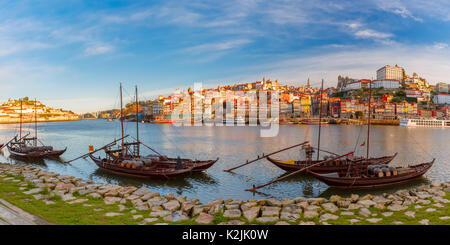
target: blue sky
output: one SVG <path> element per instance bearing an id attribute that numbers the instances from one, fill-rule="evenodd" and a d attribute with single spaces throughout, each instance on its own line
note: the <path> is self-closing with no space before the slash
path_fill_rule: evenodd
<path id="1" fill-rule="evenodd" d="M 415 72 L 424 77 L 432 84 L 442 81 L 450 84 L 450 2 L 445 0 L 429 1 L 406 0 L 356 1 L 260 1 L 256 0 L 222 1 L 77 1 L 73 0 L 23 1 L 1 1 L 0 2 L 0 101 L 24 96 L 35 97 L 51 106 L 64 108 L 79 112 L 95 111 L 117 106 L 118 84 L 123 82 L 128 100 L 132 95 L 133 87 L 136 83 L 145 99 L 180 88 L 186 88 L 200 81 L 205 87 L 259 80 L 264 76 L 289 84 L 304 84 L 309 76 L 315 85 L 324 77 L 328 86 L 335 86 L 339 74 L 357 78 L 370 78 L 376 76 L 375 71 L 380 67 L 387 64 L 403 66 L 408 74 Z"/>

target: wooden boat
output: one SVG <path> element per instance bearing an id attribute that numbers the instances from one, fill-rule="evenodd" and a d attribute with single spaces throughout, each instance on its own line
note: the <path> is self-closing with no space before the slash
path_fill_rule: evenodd
<path id="1" fill-rule="evenodd" d="M 323 174 L 318 173 L 308 170 L 311 175 L 330 186 L 340 188 L 350 189 L 351 188 L 371 188 L 392 185 L 406 182 L 420 177 L 428 171 L 432 166 L 435 160 L 435 159 L 429 162 L 406 167 L 388 168 L 387 165 L 371 166 L 370 163 L 369 153 L 370 121 L 371 112 L 370 108 L 371 98 L 371 91 L 372 83 L 370 83 L 369 92 L 369 100 L 368 129 L 367 155 L 365 164 L 362 164 L 350 166 L 348 170 L 344 172 L 338 172 Z"/>
<path id="2" fill-rule="evenodd" d="M 395 168 L 396 174 L 391 174 L 390 176 L 382 175 L 381 177 L 369 172 L 368 176 L 361 172 L 355 176 L 346 176 L 346 173 L 338 172 L 324 174 L 316 173 L 318 172 L 309 171 L 309 174 L 321 181 L 332 187 L 349 189 L 350 188 L 367 188 L 380 187 L 392 185 L 402 183 L 416 179 L 420 177 L 428 171 L 432 166 L 435 160 L 435 159 L 429 162 L 411 166 L 405 167 L 399 167 Z"/>
<path id="3" fill-rule="evenodd" d="M 393 167 L 389 166 L 385 163 L 381 164 L 374 164 L 374 159 L 369 157 L 370 127 L 371 107 L 370 109 L 371 97 L 371 87 L 372 83 L 370 83 L 369 96 L 369 110 L 368 119 L 367 142 L 367 152 L 366 159 L 358 158 L 356 162 L 352 159 L 348 161 L 349 156 L 353 156 L 354 152 L 350 152 L 343 155 L 337 155 L 329 159 L 313 163 L 310 161 L 305 166 L 267 183 L 259 186 L 254 186 L 246 191 L 254 192 L 259 189 L 290 177 L 294 175 L 305 171 L 314 177 L 330 186 L 347 189 L 352 188 L 372 188 L 397 184 L 409 181 L 420 177 L 428 171 L 432 166 L 435 160 L 426 163 L 405 167 Z M 341 169 L 337 169 L 333 172 L 324 173 L 323 169 L 318 168 L 321 166 L 326 167 L 331 165 L 334 169 L 338 163 L 342 163 L 341 160 L 347 163 L 347 170 Z M 308 160 L 310 160 L 313 152 L 311 146 L 303 144 L 307 151 Z M 379 158 L 380 162 L 386 162 L 391 161 L 396 154 L 390 157 Z M 280 164 L 280 161 L 271 159 L 273 163 Z M 319 131 L 319 146 L 320 144 L 320 129 Z M 293 161 L 292 165 L 296 164 Z M 338 159 L 345 158 L 342 160 Z"/>
<path id="4" fill-rule="evenodd" d="M 99 168 L 108 172 L 121 175 L 142 178 L 157 178 L 168 179 L 183 176 L 190 173 L 204 171 L 218 161 L 219 159 L 202 161 L 196 160 L 177 158 L 169 158 L 159 153 L 139 140 L 139 129 L 138 110 L 137 87 L 136 90 L 136 141 L 130 142 L 125 142 L 124 139 L 129 136 L 124 136 L 123 123 L 122 94 L 122 86 L 120 86 L 121 108 L 121 117 L 120 117 L 122 133 L 121 144 L 116 147 L 113 147 L 118 143 L 115 141 L 98 149 L 73 160 L 69 161 L 70 162 L 83 157 L 90 157 Z M 153 151 L 156 155 L 141 156 L 140 152 L 140 144 Z M 92 155 L 99 150 L 104 150 L 106 156 L 103 158 Z"/>
<path id="5" fill-rule="evenodd" d="M 365 159 L 361 157 L 357 157 L 355 158 L 351 158 L 339 159 L 329 163 L 325 165 L 321 165 L 317 166 L 311 168 L 311 171 L 319 173 L 344 172 L 348 170 L 349 165 L 354 164 L 360 164 L 361 162 L 366 165 Z M 297 161 L 291 160 L 285 161 L 277 160 L 270 157 L 266 159 L 278 167 L 288 172 L 292 172 L 306 167 L 310 165 L 318 163 L 325 160 L 317 160 L 307 161 L 309 160 Z M 397 154 L 396 152 L 394 155 L 375 158 L 369 158 L 369 165 L 383 164 L 387 164 L 391 162 Z"/>
<path id="6" fill-rule="evenodd" d="M 327 121 L 319 121 L 308 120 L 301 122 L 301 124 L 308 125 L 327 125 L 330 123 Z"/>
<path id="7" fill-rule="evenodd" d="M 158 119 L 151 121 L 151 123 L 158 124 L 172 124 L 173 122 L 172 120 L 166 119 Z"/>
<path id="8" fill-rule="evenodd" d="M 52 146 L 35 146 L 29 141 L 34 141 L 34 138 L 24 138 L 19 142 L 11 142 L 7 147 L 12 157 L 24 159 L 33 159 L 54 158 L 58 158 L 67 150 L 67 146 L 64 150 L 54 150 Z"/>
<path id="9" fill-rule="evenodd" d="M 17 136 L 7 144 L 6 145 L 11 155 L 9 156 L 22 159 L 37 160 L 47 158 L 58 158 L 67 150 L 67 146 L 64 150 L 56 150 L 51 146 L 46 146 L 38 139 L 37 134 L 37 123 L 36 104 L 35 100 L 35 137 L 26 137 L 30 134 L 28 134 L 22 137 L 22 100 L 21 103 L 20 126 L 19 140 Z M 37 145 L 39 141 L 41 145 Z"/>

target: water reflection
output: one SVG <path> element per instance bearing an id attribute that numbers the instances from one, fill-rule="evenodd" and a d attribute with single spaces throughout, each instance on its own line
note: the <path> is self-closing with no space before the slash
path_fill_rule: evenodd
<path id="1" fill-rule="evenodd" d="M 196 159 L 215 159 L 219 156 L 220 160 L 203 174 L 187 176 L 183 179 L 166 181 L 162 180 L 144 180 L 113 175 L 99 170 L 95 164 L 88 159 L 81 159 L 68 164 L 63 163 L 64 160 L 69 160 L 88 152 L 88 145 L 101 146 L 121 137 L 120 123 L 103 120 L 86 120 L 74 122 L 56 122 L 39 124 L 39 136 L 42 141 L 59 149 L 66 146 L 69 148 L 59 161 L 51 159 L 38 163 L 10 159 L 6 149 L 4 156 L 0 156 L 0 161 L 15 164 L 29 164 L 55 172 L 105 183 L 141 186 L 164 194 L 170 192 L 198 198 L 205 202 L 219 197 L 224 198 L 258 199 L 273 197 L 280 199 L 301 196 L 309 197 L 330 195 L 334 193 L 346 194 L 339 190 L 333 189 L 309 176 L 297 175 L 261 189 L 256 193 L 244 191 L 254 185 L 262 185 L 286 173 L 268 161 L 262 160 L 238 169 L 232 174 L 223 171 L 255 158 L 263 153 L 269 153 L 308 140 L 313 145 L 317 145 L 318 125 L 288 125 L 280 126 L 279 136 L 270 138 L 261 138 L 259 127 L 229 127 L 225 126 L 201 127 L 175 127 L 170 125 L 140 124 L 140 139 L 159 152 L 174 157 L 178 156 Z M 435 164 L 422 180 L 380 190 L 380 192 L 392 191 L 399 188 L 415 186 L 429 180 L 450 181 L 449 146 L 450 130 L 433 128 L 410 128 L 387 126 L 373 126 L 371 129 L 370 156 L 391 155 L 398 151 L 398 156 L 393 160 L 392 165 L 401 166 L 428 161 L 435 157 Z M 359 146 L 366 140 L 367 127 L 363 126 L 337 125 L 327 125 L 322 127 L 321 147 L 326 150 L 343 154 L 352 151 L 361 156 L 366 156 L 366 147 Z M 0 125 L 0 143 L 8 141 L 18 129 L 17 125 Z M 282 159 L 305 159 L 304 154 L 298 148 L 276 154 L 273 158 Z M 126 123 L 126 132 L 131 135 L 135 135 L 135 123 Z M 151 154 L 147 149 L 143 149 L 143 154 Z M 321 153 L 322 158 L 327 153 Z"/>

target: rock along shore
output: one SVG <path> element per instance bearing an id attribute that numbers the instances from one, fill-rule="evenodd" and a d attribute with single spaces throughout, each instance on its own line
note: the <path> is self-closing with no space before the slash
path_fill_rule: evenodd
<path id="1" fill-rule="evenodd" d="M 55 196 L 59 196 L 61 200 L 70 204 L 87 202 L 89 198 L 103 199 L 105 205 L 118 205 L 117 212 L 104 213 L 108 217 L 123 215 L 124 211 L 133 213 L 137 210 L 148 212 L 148 216 L 134 215 L 132 219 L 143 219 L 139 224 L 161 224 L 186 221 L 192 221 L 196 224 L 212 224 L 214 219 L 219 215 L 223 221 L 217 224 L 241 225 L 246 224 L 298 224 L 303 225 L 326 224 L 330 222 L 344 219 L 351 224 L 365 223 L 374 224 L 380 223 L 384 219 L 400 212 L 404 215 L 414 218 L 416 214 L 415 210 L 424 209 L 430 205 L 434 206 L 422 211 L 432 214 L 438 212 L 439 219 L 444 220 L 450 219 L 448 212 L 443 213 L 439 209 L 448 207 L 450 201 L 446 198 L 450 188 L 450 183 L 435 182 L 430 185 L 425 185 L 409 190 L 400 190 L 393 193 L 385 193 L 381 195 L 371 195 L 359 196 L 355 194 L 345 198 L 338 195 L 334 195 L 327 199 L 322 197 L 312 198 L 299 197 L 290 199 L 278 200 L 273 198 L 260 200 L 219 199 L 203 204 L 197 198 L 188 199 L 184 196 L 176 196 L 172 193 L 164 195 L 141 188 L 130 186 L 125 187 L 111 184 L 96 184 L 92 181 L 65 175 L 61 175 L 31 166 L 0 164 L 0 177 L 5 181 L 20 182 L 20 190 L 24 193 L 44 202 L 48 205 L 52 204 Z M 417 220 L 421 224 L 430 224 L 428 219 Z M 7 175 L 23 176 L 23 181 Z M 124 205 L 132 207 L 130 211 L 126 211 Z M 391 224 L 401 224 L 400 220 Z"/>

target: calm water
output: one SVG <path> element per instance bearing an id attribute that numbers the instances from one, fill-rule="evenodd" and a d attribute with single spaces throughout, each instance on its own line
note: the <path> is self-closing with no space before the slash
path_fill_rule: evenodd
<path id="1" fill-rule="evenodd" d="M 178 180 L 145 180 L 121 177 L 103 172 L 90 160 L 79 159 L 70 165 L 54 160 L 48 160 L 38 163 L 26 163 L 8 158 L 9 152 L 4 148 L 4 155 L 0 155 L 0 161 L 15 164 L 29 164 L 55 172 L 93 180 L 97 182 L 141 186 L 165 194 L 171 192 L 197 198 L 204 202 L 219 198 L 257 199 L 274 197 L 280 199 L 301 196 L 309 197 L 324 196 L 335 194 L 345 195 L 346 192 L 333 189 L 311 177 L 299 175 L 261 189 L 259 193 L 246 192 L 245 189 L 270 181 L 286 173 L 266 160 L 262 160 L 236 170 L 234 174 L 221 171 L 235 166 L 264 153 L 269 153 L 285 147 L 309 140 L 313 145 L 317 144 L 318 126 L 281 125 L 278 137 L 260 138 L 260 127 L 176 127 L 169 125 L 140 124 L 140 136 L 142 141 L 161 153 L 174 157 L 178 156 L 199 159 L 220 159 L 215 165 L 203 173 L 188 176 Z M 371 156 L 390 155 L 398 151 L 398 156 L 393 160 L 392 165 L 402 165 L 415 164 L 436 158 L 435 165 L 423 178 L 403 185 L 371 191 L 380 193 L 394 191 L 399 188 L 405 188 L 422 184 L 433 180 L 450 181 L 450 130 L 438 128 L 409 128 L 390 126 L 371 126 Z M 120 123 L 101 120 L 85 120 L 74 122 L 58 122 L 39 124 L 39 137 L 45 143 L 59 149 L 69 146 L 67 152 L 62 156 L 62 160 L 69 160 L 86 153 L 90 144 L 99 147 L 111 142 L 115 138 L 120 138 Z M 355 149 L 357 154 L 365 156 L 365 147 L 360 146 L 366 139 L 366 126 L 328 125 L 322 127 L 321 147 L 330 151 L 344 154 Z M 4 143 L 18 131 L 18 125 L 0 125 L 0 142 Z M 304 159 L 304 154 L 297 148 L 273 156 L 282 159 Z M 135 132 L 135 123 L 126 123 L 126 132 L 132 136 Z M 23 126 L 33 134 L 33 124 Z M 144 153 L 152 153 L 143 148 Z M 362 195 L 365 191 L 359 191 Z"/>

